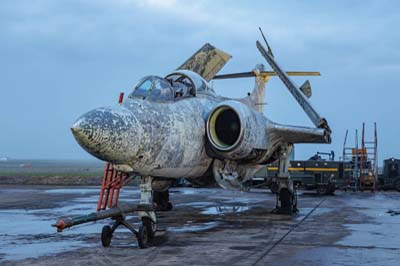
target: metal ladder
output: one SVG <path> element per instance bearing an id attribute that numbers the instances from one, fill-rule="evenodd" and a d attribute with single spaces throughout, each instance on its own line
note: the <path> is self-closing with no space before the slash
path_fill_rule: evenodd
<path id="1" fill-rule="evenodd" d="M 365 141 L 365 123 L 363 123 L 362 132 L 362 145 L 361 149 L 363 154 L 360 157 L 362 161 L 360 163 L 360 170 L 361 176 L 370 176 L 372 180 L 373 184 L 371 188 L 372 192 L 376 190 L 376 186 L 378 173 L 377 154 L 377 127 L 375 122 L 374 125 L 374 137 L 372 141 Z M 362 180 L 360 178 L 360 189 L 364 189 L 363 188 Z"/>
<path id="2" fill-rule="evenodd" d="M 107 208 L 112 208 L 117 206 L 120 192 L 120 189 L 134 179 L 134 177 L 130 177 L 127 173 L 122 172 L 115 169 L 112 163 L 106 162 L 105 168 L 99 198 L 98 200 L 97 211 L 101 210 L 105 210 Z"/>
<path id="3" fill-rule="evenodd" d="M 359 177 L 358 156 L 354 156 L 354 152 L 359 149 L 358 148 L 358 130 L 355 131 L 355 147 L 347 147 L 346 144 L 347 144 L 348 130 L 346 130 L 346 132 L 343 147 L 342 161 L 345 162 L 345 161 L 349 161 L 353 162 L 353 168 L 349 177 L 346 181 L 344 188 L 345 190 L 349 189 L 355 191 L 357 188 L 357 181 Z"/>

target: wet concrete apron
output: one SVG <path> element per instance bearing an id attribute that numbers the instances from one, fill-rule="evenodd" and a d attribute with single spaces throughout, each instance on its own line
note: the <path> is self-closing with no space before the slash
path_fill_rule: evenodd
<path id="1" fill-rule="evenodd" d="M 173 189 L 171 195 L 174 211 L 159 213 L 159 229 L 155 241 L 155 246 L 144 250 L 138 248 L 134 236 L 125 229 L 118 229 L 109 248 L 102 248 L 100 241 L 101 227 L 111 221 L 105 221 L 79 226 L 57 234 L 50 226 L 59 216 L 88 213 L 94 210 L 97 200 L 98 188 L 64 187 L 0 187 L 0 265 L 120 265 L 124 264 L 137 265 L 318 265 L 400 265 L 400 215 L 390 215 L 389 210 L 399 211 L 400 207 L 400 192 L 368 193 L 339 193 L 335 196 L 319 197 L 309 193 L 299 193 L 300 214 L 292 217 L 270 214 L 275 205 L 275 196 L 264 190 L 255 190 L 249 193 L 229 191 L 218 189 L 195 189 L 187 188 Z M 137 188 L 124 189 L 121 199 L 125 201 L 135 201 L 140 197 Z M 132 221 L 137 221 L 137 217 L 132 217 Z"/>

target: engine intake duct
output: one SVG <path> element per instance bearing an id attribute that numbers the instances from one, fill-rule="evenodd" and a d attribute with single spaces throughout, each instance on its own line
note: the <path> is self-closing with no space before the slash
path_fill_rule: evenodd
<path id="1" fill-rule="evenodd" d="M 220 103 L 212 110 L 207 121 L 207 136 L 213 150 L 219 155 L 225 158 L 236 160 L 242 159 L 249 155 L 254 149 L 265 148 L 266 146 L 266 120 L 262 115 L 255 112 L 245 105 L 245 104 L 235 101 L 228 100 Z"/>
<path id="2" fill-rule="evenodd" d="M 228 106 L 222 106 L 214 111 L 210 119 L 210 139 L 215 147 L 221 150 L 228 150 L 232 148 L 239 139 L 241 131 L 241 124 L 240 119 L 238 115 L 235 110 Z"/>

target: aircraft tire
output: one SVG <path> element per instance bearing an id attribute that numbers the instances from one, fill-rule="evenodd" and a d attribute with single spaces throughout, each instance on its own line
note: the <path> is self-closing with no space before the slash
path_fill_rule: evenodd
<path id="1" fill-rule="evenodd" d="M 281 189 L 281 190 L 279 194 L 279 198 L 281 203 L 281 207 L 283 211 L 287 211 L 288 213 L 289 209 L 291 213 L 291 211 L 293 202 L 292 201 L 292 196 L 288 189 Z"/>
<path id="2" fill-rule="evenodd" d="M 277 182 L 273 182 L 272 184 L 271 182 L 270 189 L 273 194 L 277 194 L 279 191 L 279 184 Z"/>
<path id="3" fill-rule="evenodd" d="M 147 230 L 149 239 L 150 239 L 154 238 L 157 228 L 156 223 L 154 223 L 151 219 L 147 217 L 143 217 L 142 219 L 142 223 L 144 227 L 147 227 Z"/>
<path id="4" fill-rule="evenodd" d="M 336 188 L 335 184 L 329 184 L 328 187 L 327 195 L 334 195 L 334 193 L 336 189 Z"/>
<path id="5" fill-rule="evenodd" d="M 148 245 L 149 235 L 148 231 L 147 226 L 141 225 L 138 232 L 137 237 L 139 247 L 142 249 L 149 247 Z"/>

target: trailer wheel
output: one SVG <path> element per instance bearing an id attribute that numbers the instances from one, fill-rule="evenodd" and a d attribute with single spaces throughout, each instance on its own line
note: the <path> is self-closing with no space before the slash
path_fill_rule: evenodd
<path id="1" fill-rule="evenodd" d="M 101 239 L 101 240 L 103 247 L 107 247 L 110 246 L 111 241 L 112 237 L 112 231 L 111 227 L 107 225 L 102 228 Z"/>
<path id="2" fill-rule="evenodd" d="M 139 247 L 143 249 L 148 247 L 149 234 L 148 231 L 147 226 L 141 225 L 138 232 L 137 237 Z"/>
<path id="3" fill-rule="evenodd" d="M 157 228 L 156 222 L 155 224 L 149 217 L 143 217 L 142 219 L 142 223 L 144 227 L 147 227 L 147 230 L 149 239 L 150 239 L 154 238 Z"/>

